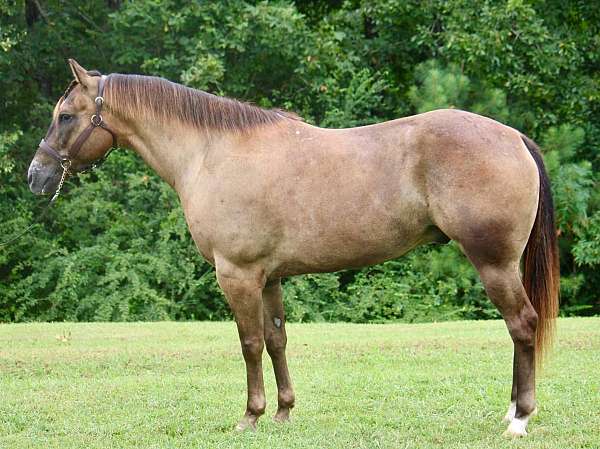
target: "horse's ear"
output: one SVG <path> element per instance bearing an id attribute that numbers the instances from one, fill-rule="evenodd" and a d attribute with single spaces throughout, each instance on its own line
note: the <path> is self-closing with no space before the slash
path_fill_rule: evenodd
<path id="1" fill-rule="evenodd" d="M 68 62 L 72 71 L 75 80 L 85 88 L 89 87 L 90 81 L 91 76 L 87 72 L 78 62 L 73 59 L 68 59 Z"/>

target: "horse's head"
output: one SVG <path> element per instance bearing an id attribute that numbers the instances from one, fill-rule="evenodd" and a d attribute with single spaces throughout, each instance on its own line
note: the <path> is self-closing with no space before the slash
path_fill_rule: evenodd
<path id="1" fill-rule="evenodd" d="M 85 170 L 104 157 L 108 151 L 116 142 L 116 138 L 112 131 L 107 128 L 100 113 L 103 105 L 102 94 L 104 79 L 98 72 L 88 72 L 72 59 L 68 61 L 75 79 L 70 84 L 64 94 L 58 101 L 54 109 L 52 121 L 46 135 L 35 154 L 28 171 L 28 180 L 31 191 L 36 194 L 51 193 L 56 190 L 63 174 L 74 173 Z"/>

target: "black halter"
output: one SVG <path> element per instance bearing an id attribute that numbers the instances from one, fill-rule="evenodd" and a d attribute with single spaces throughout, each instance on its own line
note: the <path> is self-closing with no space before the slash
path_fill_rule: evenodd
<path id="1" fill-rule="evenodd" d="M 104 87 L 106 81 L 110 75 L 106 76 L 101 76 L 98 86 L 98 94 L 94 101 L 96 106 L 96 111 L 91 117 L 91 122 L 86 129 L 84 129 L 67 152 L 67 156 L 62 156 L 57 150 L 52 147 L 43 139 L 40 141 L 39 148 L 59 163 L 66 174 L 70 173 L 70 168 L 74 159 L 80 151 L 82 146 L 93 132 L 95 128 L 101 128 L 110 133 L 113 140 L 112 145 L 104 156 L 85 166 L 80 172 L 85 172 L 99 167 L 106 159 L 117 144 L 117 139 L 116 135 L 111 129 L 107 127 L 102 118 L 101 111 L 104 101 L 103 95 Z"/>

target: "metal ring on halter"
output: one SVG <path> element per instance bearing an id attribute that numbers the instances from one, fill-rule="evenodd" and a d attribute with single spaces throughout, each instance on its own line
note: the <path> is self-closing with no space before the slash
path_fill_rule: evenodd
<path id="1" fill-rule="evenodd" d="M 101 125 L 103 121 L 103 119 L 101 115 L 99 114 L 93 114 L 91 118 L 91 123 L 96 127 Z"/>
<path id="2" fill-rule="evenodd" d="M 101 96 L 97 96 L 94 101 L 96 105 L 101 106 L 102 106 L 104 102 L 104 98 Z"/>
<path id="3" fill-rule="evenodd" d="M 66 159 L 61 159 L 60 164 L 63 169 L 64 170 L 68 171 L 70 168 L 72 164 L 72 161 L 69 159 L 64 158 Z"/>

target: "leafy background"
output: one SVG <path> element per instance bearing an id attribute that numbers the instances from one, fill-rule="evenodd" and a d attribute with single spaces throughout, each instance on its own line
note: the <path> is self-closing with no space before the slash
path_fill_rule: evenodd
<path id="1" fill-rule="evenodd" d="M 211 269 L 198 255 L 190 237 L 176 195 L 131 152 L 116 151 L 101 171 L 68 181 L 64 197 L 40 220 L 41 201 L 29 193 L 25 174 L 39 139 L 49 123 L 53 106 L 71 78 L 65 59 L 74 57 L 87 68 L 111 72 L 154 74 L 219 94 L 241 98 L 265 107 L 277 106 L 296 111 L 310 123 L 331 127 L 359 126 L 443 107 L 463 108 L 490 116 L 521 130 L 541 143 L 553 184 L 560 233 L 562 315 L 600 314 L 600 199 L 597 170 L 600 164 L 600 11 L 593 2 L 577 0 L 375 0 L 268 2 L 235 1 L 199 2 L 146 0 L 81 2 L 0 0 L 0 236 L 7 239 L 38 219 L 33 233 L 0 251 L 0 321 L 63 320 L 220 320 L 230 316 Z M 404 258 L 373 267 L 331 274 L 295 277 L 285 281 L 285 300 L 290 321 L 338 320 L 359 322 L 455 320 L 497 317 L 474 271 L 454 244 L 418 249 Z"/>

